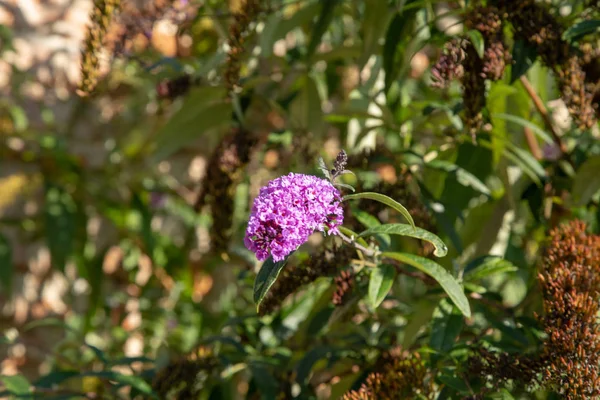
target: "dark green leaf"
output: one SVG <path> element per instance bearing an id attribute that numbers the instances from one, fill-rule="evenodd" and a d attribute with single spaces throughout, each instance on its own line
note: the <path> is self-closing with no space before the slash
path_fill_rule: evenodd
<path id="1" fill-rule="evenodd" d="M 598 33 L 600 26 L 600 20 L 584 20 L 579 22 L 572 26 L 563 33 L 562 38 L 569 42 L 573 42 L 589 34 Z"/>
<path id="2" fill-rule="evenodd" d="M 327 357 L 331 356 L 333 350 L 331 347 L 322 345 L 312 348 L 300 361 L 297 366 L 296 371 L 296 380 L 300 385 L 305 386 L 310 378 L 310 374 L 315 363 L 321 359 Z"/>
<path id="3" fill-rule="evenodd" d="M 575 203 L 575 205 L 580 206 L 586 205 L 600 189 L 600 156 L 594 156 L 586 160 L 578 169 L 573 182 L 572 192 L 572 197 Z"/>
<path id="4" fill-rule="evenodd" d="M 270 257 L 263 263 L 254 283 L 254 292 L 253 299 L 258 311 L 260 304 L 277 278 L 281 270 L 287 262 L 287 258 L 278 262 L 273 261 L 272 257 Z"/>
<path id="5" fill-rule="evenodd" d="M 103 271 L 103 265 L 106 254 L 106 251 L 100 251 L 97 255 L 90 260 L 83 259 L 86 274 L 87 272 L 87 279 L 91 289 L 89 299 L 88 309 L 86 313 L 85 326 L 84 330 L 87 332 L 91 327 L 91 321 L 94 316 L 97 309 L 101 302 L 102 295 Z"/>
<path id="6" fill-rule="evenodd" d="M 479 58 L 483 58 L 485 48 L 484 47 L 484 39 L 481 33 L 477 30 L 471 30 L 467 32 L 472 44 L 476 51 L 479 57 Z"/>
<path id="7" fill-rule="evenodd" d="M 76 225 L 75 217 L 76 211 L 76 206 L 71 196 L 60 188 L 49 184 L 46 189 L 46 197 L 44 213 L 45 217 L 46 237 L 52 260 L 52 266 L 63 272 L 66 264 L 71 255 L 75 238 L 74 236 Z"/>
<path id="8" fill-rule="evenodd" d="M 446 385 L 462 393 L 468 393 L 469 388 L 462 379 L 458 378 L 455 371 L 450 371 L 443 374 L 438 375 L 437 380 Z"/>
<path id="9" fill-rule="evenodd" d="M 302 88 L 291 104 L 289 109 L 290 125 L 290 129 L 302 132 L 310 132 L 314 134 L 318 134 L 323 126 L 322 122 L 323 114 L 321 107 L 321 100 L 317 88 L 316 83 L 312 77 L 308 76 L 301 77 Z"/>
<path id="10" fill-rule="evenodd" d="M 455 342 L 463 327 L 463 319 L 460 313 L 452 304 L 448 299 L 442 299 L 433 313 L 432 326 L 430 342 L 431 347 L 440 353 L 446 353 L 453 348 Z"/>
<path id="11" fill-rule="evenodd" d="M 268 400 L 275 399 L 279 391 L 279 383 L 268 369 L 264 366 L 257 363 L 250 363 L 249 368 L 252 374 L 255 383 L 261 396 L 261 399 Z"/>
<path id="12" fill-rule="evenodd" d="M 9 296 L 12 291 L 12 285 L 13 269 L 14 267 L 12 263 L 12 249 L 11 245 L 4 235 L 0 235 L 0 287 L 4 287 Z"/>
<path id="13" fill-rule="evenodd" d="M 511 69 L 510 83 L 512 84 L 529 70 L 534 63 L 538 55 L 537 50 L 534 46 L 530 45 L 522 39 L 517 39 L 513 47 L 513 52 L 512 56 L 513 62 Z"/>
<path id="14" fill-rule="evenodd" d="M 307 58 L 310 59 L 314 53 L 320 43 L 323 36 L 327 30 L 334 16 L 336 7 L 340 0 L 328 0 L 319 3 L 322 5 L 321 12 L 314 26 L 311 31 L 312 32 L 309 44 L 307 50 Z"/>
<path id="15" fill-rule="evenodd" d="M 377 201 L 382 203 L 396 210 L 402 214 L 408 221 L 412 227 L 416 227 L 414 221 L 412 217 L 406 208 L 398 202 L 387 196 L 382 194 L 371 192 L 364 192 L 355 194 L 347 195 L 343 197 L 343 201 L 355 199 L 368 199 Z"/>
<path id="16" fill-rule="evenodd" d="M 187 96 L 183 105 L 158 132 L 156 138 L 156 151 L 154 155 L 154 161 L 159 161 L 169 156 L 181 148 L 203 137 L 205 147 L 208 149 L 215 146 L 219 136 L 212 134 L 208 135 L 207 132 L 213 131 L 217 128 L 231 124 L 232 108 L 231 102 L 227 98 L 227 93 L 224 88 L 214 87 L 203 87 L 194 90 Z"/>
<path id="17" fill-rule="evenodd" d="M 59 371 L 54 371 L 41 377 L 39 380 L 35 381 L 35 386 L 42 388 L 50 388 L 55 385 L 59 385 L 63 382 L 69 379 L 80 375 L 79 371 L 66 371 L 68 370 L 63 371 L 57 370 Z"/>
<path id="18" fill-rule="evenodd" d="M 396 271 L 393 266 L 384 264 L 372 269 L 370 274 L 368 290 L 368 296 L 370 303 L 373 308 L 377 308 L 385 298 L 392 287 L 396 276 Z"/>
<path id="19" fill-rule="evenodd" d="M 141 219 L 141 223 L 139 229 L 145 246 L 144 251 L 149 257 L 153 259 L 154 255 L 154 236 L 151 225 L 152 221 L 152 214 L 148 206 L 141 198 L 138 193 L 134 193 L 132 197 L 132 208 L 139 212 Z"/>
<path id="20" fill-rule="evenodd" d="M 435 279 L 445 291 L 464 316 L 471 317 L 471 312 L 468 300 L 464 293 L 463 289 L 453 276 L 440 265 L 426 258 L 406 253 L 388 252 L 384 252 L 381 256 L 399 261 L 414 267 L 425 273 Z"/>
<path id="21" fill-rule="evenodd" d="M 489 196 L 491 194 L 489 188 L 479 179 L 475 175 L 453 163 L 443 160 L 433 160 L 426 164 L 427 167 L 443 170 L 447 172 L 455 174 L 457 180 L 461 185 L 473 188 L 475 190 L 481 193 Z"/>
<path id="22" fill-rule="evenodd" d="M 378 53 L 379 41 L 385 32 L 392 14 L 388 12 L 388 0 L 365 0 L 365 11 L 362 23 L 362 28 L 363 44 L 361 56 L 358 62 L 359 68 L 361 70 L 369 59 L 374 53 Z"/>
<path id="23" fill-rule="evenodd" d="M 398 235 L 411 237 L 427 241 L 433 244 L 435 248 L 434 255 L 438 257 L 444 257 L 447 253 L 448 249 L 444 242 L 436 235 L 428 231 L 421 228 L 413 228 L 412 226 L 405 224 L 387 224 L 383 225 L 375 226 L 359 234 L 359 236 L 362 237 L 378 234 Z"/>
<path id="24" fill-rule="evenodd" d="M 465 269 L 464 279 L 473 282 L 492 275 L 507 272 L 513 272 L 518 270 L 518 268 L 508 261 L 499 257 L 491 256 L 485 256 L 475 260 L 468 265 Z"/>
<path id="25" fill-rule="evenodd" d="M 0 376 L 0 380 L 4 385 L 9 392 L 15 395 L 26 395 L 30 393 L 30 384 L 28 380 L 23 376 L 19 374 L 15 375 L 10 375 L 12 376 L 2 375 Z"/>
<path id="26" fill-rule="evenodd" d="M 404 6 L 405 10 L 396 13 L 389 25 L 386 34 L 382 57 L 383 57 L 383 67 L 385 74 L 385 90 L 388 91 L 393 81 L 395 80 L 400 69 L 399 63 L 404 57 L 400 50 L 403 41 L 409 39 L 413 24 L 418 8 L 414 7 L 407 9 L 409 5 L 419 2 L 417 0 L 408 0 Z"/>

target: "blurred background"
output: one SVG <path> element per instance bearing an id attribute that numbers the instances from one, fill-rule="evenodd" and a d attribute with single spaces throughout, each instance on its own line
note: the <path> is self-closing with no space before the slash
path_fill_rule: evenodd
<path id="1" fill-rule="evenodd" d="M 581 218 L 597 231 L 600 176 L 598 5 L 592 1 L 526 1 L 513 7 L 505 1 L 370 0 L 360 1 L 254 0 L 2 0 L 0 4 L 0 373 L 5 393 L 40 398 L 335 398 L 360 385 L 379 348 L 400 344 L 409 352 L 428 347 L 444 353 L 487 331 L 496 341 L 518 337 L 505 351 L 539 348 L 540 338 L 513 332 L 535 326 L 514 324 L 516 316 L 532 318 L 542 305 L 535 281 L 546 232 L 564 219 Z M 252 283 L 259 264 L 242 243 L 252 199 L 269 180 L 290 172 L 318 174 L 318 157 L 330 162 L 345 148 L 356 176 L 343 176 L 347 184 L 387 194 L 408 207 L 418 225 L 443 237 L 451 252 L 438 262 L 461 279 L 466 264 L 485 256 L 508 263 L 492 277 L 467 288 L 476 317 L 442 346 L 430 342 L 432 314 L 442 294 L 435 287 L 408 274 L 398 277 L 383 309 L 375 312 L 360 302 L 365 291 L 346 296 L 343 269 L 349 262 L 318 233 L 301 249 L 285 279 L 269 298 L 266 312 L 257 313 L 252 301 Z M 365 201 L 346 212 L 347 225 L 359 230 L 375 220 L 394 221 L 399 218 Z M 433 249 L 417 241 L 394 239 L 392 246 L 429 258 Z M 431 377 L 436 394 L 448 386 L 462 398 L 470 392 Z M 460 364 L 456 358 L 428 365 L 438 371 Z"/>

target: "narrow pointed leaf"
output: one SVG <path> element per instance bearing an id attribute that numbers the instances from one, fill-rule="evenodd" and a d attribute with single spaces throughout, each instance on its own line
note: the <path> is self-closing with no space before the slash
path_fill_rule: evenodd
<path id="1" fill-rule="evenodd" d="M 278 262 L 273 261 L 272 257 L 269 257 L 264 263 L 258 273 L 254 283 L 254 291 L 253 298 L 258 311 L 260 304 L 277 278 L 281 270 L 287 262 L 287 258 Z"/>
<path id="2" fill-rule="evenodd" d="M 471 41 L 471 42 L 477 53 L 479 57 L 479 58 L 483 58 L 485 48 L 484 47 L 484 40 L 482 34 L 477 30 L 471 30 L 467 33 Z"/>
<path id="3" fill-rule="evenodd" d="M 396 210 L 402 214 L 408 221 L 413 228 L 415 228 L 415 224 L 413 219 L 408 210 L 402 205 L 396 201 L 389 197 L 378 193 L 370 192 L 364 192 L 355 194 L 347 195 L 343 197 L 343 201 L 355 199 L 368 199 L 378 201 Z"/>
<path id="4" fill-rule="evenodd" d="M 362 237 L 378 234 L 397 235 L 411 237 L 427 241 L 433 244 L 435 248 L 434 255 L 438 257 L 443 257 L 447 254 L 448 249 L 444 242 L 436 235 L 428 231 L 418 227 L 414 228 L 412 226 L 405 224 L 383 224 L 385 225 L 374 226 L 362 232 L 359 236 Z"/>
<path id="5" fill-rule="evenodd" d="M 4 236 L 0 235 L 0 288 L 4 289 L 10 295 L 12 292 L 12 280 L 13 276 L 12 253 L 12 249 L 11 245 L 8 241 Z"/>
<path id="6" fill-rule="evenodd" d="M 406 253 L 390 252 L 383 252 L 382 256 L 402 262 L 420 270 L 433 278 L 438 282 L 465 317 L 470 317 L 471 313 L 470 306 L 467 298 L 464 293 L 463 289 L 454 277 L 448 271 L 438 264 L 433 261 L 426 258 Z"/>
<path id="7" fill-rule="evenodd" d="M 368 298 L 373 308 L 377 308 L 385 298 L 392 287 L 396 276 L 396 271 L 394 267 L 390 265 L 381 265 L 371 270 L 368 289 Z"/>

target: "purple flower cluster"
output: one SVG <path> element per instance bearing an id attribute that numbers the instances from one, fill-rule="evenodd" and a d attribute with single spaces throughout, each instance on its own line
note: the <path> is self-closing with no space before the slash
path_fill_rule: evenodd
<path id="1" fill-rule="evenodd" d="M 258 259 L 262 261 L 267 259 L 270 253 L 275 262 L 280 261 L 308 240 L 309 236 L 316 230 L 324 232 L 326 227 L 328 234 L 338 234 L 337 227 L 343 223 L 343 213 L 340 192 L 328 181 L 314 176 L 290 173 L 289 175 L 280 177 L 269 182 L 267 186 L 263 187 L 254 201 L 244 241 L 247 248 L 255 253 Z"/>

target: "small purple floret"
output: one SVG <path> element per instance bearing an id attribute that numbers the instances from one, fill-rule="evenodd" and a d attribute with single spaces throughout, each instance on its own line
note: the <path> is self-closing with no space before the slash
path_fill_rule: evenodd
<path id="1" fill-rule="evenodd" d="M 339 234 L 337 227 L 343 223 L 343 211 L 341 205 L 341 193 L 328 181 L 314 176 L 291 173 L 289 175 L 280 177 L 269 182 L 265 187 L 261 188 L 259 195 L 255 198 L 248 225 L 244 242 L 247 248 L 255 253 L 259 260 L 264 261 L 271 255 L 275 262 L 280 261 L 308 240 L 309 236 L 315 231 L 327 232 L 329 234 Z"/>

